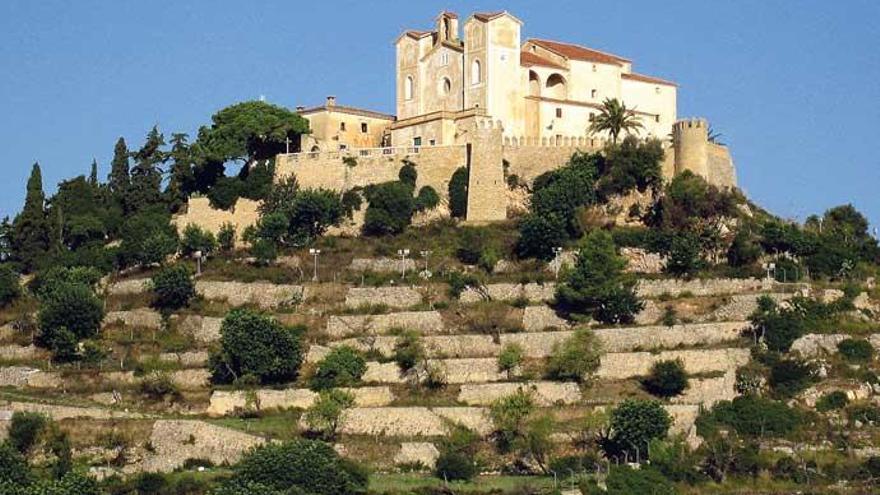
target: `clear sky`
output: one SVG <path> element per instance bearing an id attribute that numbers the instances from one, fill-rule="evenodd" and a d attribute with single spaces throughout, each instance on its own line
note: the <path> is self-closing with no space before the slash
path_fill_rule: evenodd
<path id="1" fill-rule="evenodd" d="M 175 1 L 91 0 L 65 1 L 3 0 L 0 8 L 0 215 L 13 215 L 21 208 L 26 178 L 34 160 L 41 163 L 46 188 L 51 191 L 59 180 L 87 172 L 93 157 L 98 159 L 101 177 L 106 177 L 115 140 L 121 135 L 136 148 L 154 123 L 165 132 L 195 132 L 216 110 L 234 102 L 259 98 L 290 107 L 321 103 L 326 95 L 335 94 L 340 103 L 394 113 L 394 40 L 403 29 L 428 29 L 439 10 L 452 9 L 463 17 L 474 11 L 508 10 L 524 21 L 523 35 L 566 41 L 612 52 L 634 60 L 634 70 L 679 82 L 679 116 L 706 116 L 732 148 L 742 188 L 756 201 L 782 216 L 799 218 L 850 201 L 880 226 L 880 138 L 880 0 L 720 1 L 690 0 L 597 2 L 592 0 L 479 2 L 446 1 Z"/>

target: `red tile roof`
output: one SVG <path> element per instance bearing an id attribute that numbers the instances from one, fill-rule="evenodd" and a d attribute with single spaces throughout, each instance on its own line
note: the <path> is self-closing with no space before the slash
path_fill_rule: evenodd
<path id="1" fill-rule="evenodd" d="M 677 83 L 670 81 L 650 76 L 634 73 L 625 73 L 620 75 L 622 78 L 637 81 L 649 83 L 660 84 L 664 85 L 677 86 Z"/>
<path id="2" fill-rule="evenodd" d="M 408 30 L 404 34 L 411 37 L 418 39 L 431 34 L 433 32 L 429 31 Z"/>
<path id="3" fill-rule="evenodd" d="M 611 54 L 583 47 L 579 45 L 539 39 L 529 39 L 530 42 L 570 59 L 616 65 L 620 65 L 631 62 L 630 60 Z"/>
<path id="4" fill-rule="evenodd" d="M 473 17 L 481 21 L 486 22 L 490 21 L 499 17 L 500 17 L 506 13 L 505 11 L 498 11 L 496 12 L 491 12 L 473 13 Z"/>
<path id="5" fill-rule="evenodd" d="M 458 19 L 458 15 L 454 12 L 448 11 L 442 11 L 439 15 L 438 17 L 442 17 L 445 16 L 454 19 Z"/>
<path id="6" fill-rule="evenodd" d="M 563 69 L 566 68 L 552 61 L 548 60 L 533 53 L 525 51 L 521 51 L 520 60 L 521 65 L 526 67 L 535 66 L 539 66 Z"/>

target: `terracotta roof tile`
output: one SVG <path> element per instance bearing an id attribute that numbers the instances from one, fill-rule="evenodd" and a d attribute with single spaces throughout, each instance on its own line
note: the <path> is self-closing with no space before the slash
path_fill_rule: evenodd
<path id="1" fill-rule="evenodd" d="M 431 34 L 433 33 L 430 31 L 409 30 L 405 32 L 405 35 L 418 39 Z"/>
<path id="2" fill-rule="evenodd" d="M 621 75 L 622 78 L 637 81 L 664 85 L 677 86 L 677 83 L 670 81 L 650 76 L 634 73 L 625 73 Z"/>
<path id="3" fill-rule="evenodd" d="M 630 60 L 611 54 L 573 44 L 559 42 L 539 39 L 529 39 L 529 41 L 537 45 L 571 59 L 585 61 L 619 65 L 630 62 Z"/>
<path id="4" fill-rule="evenodd" d="M 473 17 L 481 21 L 486 22 L 490 21 L 499 17 L 500 17 L 506 13 L 505 11 L 498 11 L 496 12 L 489 12 L 473 13 Z"/>
<path id="5" fill-rule="evenodd" d="M 458 15 L 454 12 L 450 11 L 442 11 L 439 15 L 438 17 L 446 16 L 447 17 L 454 19 L 458 19 Z"/>
<path id="6" fill-rule="evenodd" d="M 554 68 L 564 69 L 566 68 L 552 61 L 548 60 L 533 53 L 525 51 L 521 51 L 520 60 L 521 65 L 526 67 L 535 66 L 551 67 Z"/>

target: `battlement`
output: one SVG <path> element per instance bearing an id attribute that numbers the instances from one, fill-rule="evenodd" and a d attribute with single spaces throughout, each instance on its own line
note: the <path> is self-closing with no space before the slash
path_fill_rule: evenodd
<path id="1" fill-rule="evenodd" d="M 688 118 L 676 121 L 673 125 L 673 132 L 678 132 L 685 131 L 689 129 L 699 129 L 708 132 L 709 126 L 708 121 L 703 118 Z"/>
<path id="2" fill-rule="evenodd" d="M 536 137 L 512 136 L 505 136 L 503 144 L 506 147 L 540 147 L 555 148 L 562 147 L 577 148 L 583 150 L 596 150 L 600 149 L 606 144 L 606 140 L 598 138 L 592 138 L 581 136 L 559 136 L 555 138 L 550 138 L 544 137 L 540 138 Z"/>

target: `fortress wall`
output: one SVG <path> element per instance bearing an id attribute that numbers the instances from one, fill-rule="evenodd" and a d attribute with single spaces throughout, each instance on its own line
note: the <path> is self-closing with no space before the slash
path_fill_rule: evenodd
<path id="1" fill-rule="evenodd" d="M 558 146 L 554 145 L 552 140 L 533 138 L 505 138 L 505 143 L 502 154 L 503 158 L 508 164 L 507 174 L 516 175 L 523 181 L 530 183 L 538 176 L 544 173 L 558 168 L 566 164 L 573 153 L 580 151 L 594 151 L 600 147 L 596 144 L 590 144 L 589 140 L 582 138 L 578 140 L 571 138 L 566 139 Z"/>
<path id="2" fill-rule="evenodd" d="M 730 152 L 727 146 L 709 143 L 707 148 L 708 158 L 708 165 L 709 179 L 710 183 L 720 187 L 737 187 L 736 170 Z"/>
<path id="3" fill-rule="evenodd" d="M 247 226 L 255 224 L 259 218 L 258 206 L 259 202 L 243 198 L 239 198 L 231 211 L 212 208 L 208 197 L 191 197 L 188 201 L 185 213 L 175 215 L 172 219 L 172 223 L 177 227 L 179 232 L 183 232 L 187 225 L 194 224 L 217 235 L 223 224 L 228 223 L 236 226 L 236 238 L 240 240 L 240 235 Z"/>

